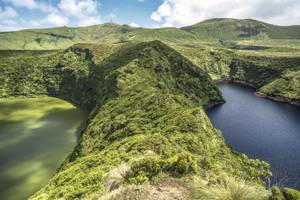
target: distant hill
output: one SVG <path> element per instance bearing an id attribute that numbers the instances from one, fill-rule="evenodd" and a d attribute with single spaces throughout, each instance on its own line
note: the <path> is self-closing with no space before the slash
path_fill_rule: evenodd
<path id="1" fill-rule="evenodd" d="M 255 193 L 254 200 L 268 193 L 262 186 L 261 177 L 270 176 L 269 165 L 264 162 L 250 159 L 246 156 L 235 152 L 226 144 L 219 130 L 213 128 L 202 106 L 207 106 L 223 101 L 220 91 L 212 82 L 207 73 L 194 64 L 175 50 L 159 41 L 152 41 L 139 43 L 129 42 L 125 44 L 103 45 L 77 44 L 65 50 L 33 55 L 29 52 L 25 55 L 12 51 L 12 57 L 6 50 L 5 57 L 0 58 L 0 97 L 28 96 L 46 94 L 64 99 L 91 111 L 90 116 L 80 135 L 79 143 L 48 183 L 29 199 L 33 200 L 52 199 L 162 199 L 169 195 L 171 199 L 183 199 L 191 193 L 198 190 L 193 188 L 201 183 L 205 189 L 210 187 L 203 177 L 203 172 L 214 179 L 227 181 L 227 176 L 240 187 L 240 183 L 247 188 L 246 192 Z M 148 187 L 162 188 L 163 181 L 166 189 L 159 189 L 154 193 Z M 119 172 L 122 166 L 124 176 L 119 177 Z M 190 182 L 191 186 L 184 183 L 185 179 Z M 194 182 L 198 176 L 201 182 Z M 180 187 L 182 191 L 174 193 Z M 255 191 L 261 191 L 257 196 Z M 176 183 L 171 185 L 176 179 Z M 141 190 L 137 188 L 146 188 Z"/>
<path id="2" fill-rule="evenodd" d="M 208 38 L 212 38 L 224 40 L 234 40 L 254 38 L 263 39 L 300 39 L 300 26 L 278 26 L 251 19 L 244 19 L 244 20 L 225 18 L 219 18 L 217 19 L 211 19 L 203 21 L 194 25 L 181 28 L 181 29 L 198 35 L 203 39 Z"/>
<path id="3" fill-rule="evenodd" d="M 164 28 L 154 29 L 136 28 L 125 25 L 121 25 L 110 23 L 85 27 L 72 28 L 70 27 L 61 27 L 46 29 L 32 29 L 13 32 L 4 32 L 0 33 L 0 50 L 43 50 L 64 49 L 78 43 L 97 43 L 95 44 L 104 43 L 122 43 L 131 40 L 144 41 L 161 40 L 167 42 L 199 41 L 196 35 L 180 29 L 174 28 Z"/>
<path id="4" fill-rule="evenodd" d="M 64 49 L 78 43 L 93 43 L 97 44 L 102 43 L 122 43 L 130 40 L 141 41 L 145 41 L 160 40 L 169 43 L 180 43 L 191 44 L 205 42 L 210 42 L 224 40 L 266 39 L 300 39 L 300 26 L 277 26 L 250 19 L 241 20 L 224 18 L 225 19 L 211 19 L 203 21 L 194 25 L 181 28 L 164 28 L 152 29 L 131 27 L 127 25 L 121 25 L 110 23 L 85 27 L 61 27 L 46 29 L 32 29 L 13 32 L 4 32 L 0 33 L 0 50 L 43 50 Z"/>
<path id="5" fill-rule="evenodd" d="M 47 29 L 35 29 L 25 30 L 14 32 L 6 32 L 0 33 L 0 49 L 60 49 L 64 49 L 74 44 L 79 43 L 88 43 L 111 42 L 115 42 L 119 41 L 122 35 L 135 29 L 131 27 L 114 24 L 108 23 L 110 24 L 106 24 L 84 27 L 73 28 L 67 27 L 62 27 Z"/>

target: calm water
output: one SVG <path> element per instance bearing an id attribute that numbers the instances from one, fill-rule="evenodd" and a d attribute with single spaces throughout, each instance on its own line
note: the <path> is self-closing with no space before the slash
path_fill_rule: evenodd
<path id="1" fill-rule="evenodd" d="M 222 131 L 226 141 L 229 144 L 236 150 L 244 153 L 252 158 L 256 158 L 264 160 L 270 163 L 274 178 L 273 182 L 281 181 L 281 184 L 289 185 L 291 187 L 296 187 L 300 190 L 300 109 L 283 103 L 276 102 L 255 96 L 252 88 L 232 83 L 223 83 L 218 86 L 222 92 L 225 99 L 226 103 L 208 111 L 208 114 L 214 126 Z"/>
<path id="2" fill-rule="evenodd" d="M 46 184 L 67 155 L 72 150 L 76 143 L 76 133 L 81 124 L 87 116 L 87 113 L 64 101 L 48 97 L 18 100 L 0 102 L 0 199 L 7 200 L 21 200 L 25 199 L 44 185 Z"/>

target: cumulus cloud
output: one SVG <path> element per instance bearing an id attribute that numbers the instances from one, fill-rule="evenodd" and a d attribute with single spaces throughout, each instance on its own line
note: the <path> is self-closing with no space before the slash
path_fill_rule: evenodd
<path id="1" fill-rule="evenodd" d="M 0 5 L 0 31 L 1 29 L 6 30 L 15 30 L 15 28 L 14 28 L 17 24 L 16 19 L 18 15 L 17 11 L 11 7 L 6 7 L 2 8 Z"/>
<path id="2" fill-rule="evenodd" d="M 18 7 L 24 7 L 30 9 L 34 9 L 38 7 L 38 3 L 34 0 L 4 0 L 4 2 L 7 2 L 12 4 L 13 6 Z"/>
<path id="3" fill-rule="evenodd" d="M 47 17 L 47 21 L 51 24 L 58 26 L 60 26 L 67 25 L 69 21 L 70 20 L 66 17 L 65 16 L 54 13 L 50 13 Z"/>
<path id="4" fill-rule="evenodd" d="M 172 15 L 172 11 L 171 4 L 167 1 L 165 2 L 161 5 L 159 7 L 156 12 L 153 12 L 151 16 L 151 19 L 157 22 L 161 22 L 163 18 L 166 18 L 171 16 Z"/>
<path id="5" fill-rule="evenodd" d="M 74 16 L 83 15 L 90 15 L 97 14 L 97 2 L 93 0 L 61 0 L 58 6 L 66 15 Z"/>
<path id="6" fill-rule="evenodd" d="M 79 21 L 79 25 L 81 26 L 92 25 L 97 24 L 101 22 L 101 18 L 97 8 L 97 1 L 93 0 L 61 0 L 58 6 L 63 13 L 68 16 L 72 17 L 76 17 Z"/>
<path id="7" fill-rule="evenodd" d="M 101 18 L 100 14 L 98 10 L 98 0 L 60 0 L 56 5 L 52 5 L 51 1 L 33 0 L 2 0 L 6 3 L 11 6 L 4 9 L 1 8 L 0 13 L 0 20 L 2 21 L 2 29 L 6 28 L 3 26 L 4 20 L 1 20 L 5 15 L 12 15 L 17 12 L 13 9 L 24 8 L 30 10 L 31 13 L 36 11 L 44 13 L 44 16 L 39 19 L 33 19 L 28 22 L 24 22 L 24 27 L 43 27 L 51 25 L 59 26 L 66 25 L 85 26 L 97 24 L 101 23 Z M 6 18 L 5 22 L 12 24 L 12 20 L 8 21 Z M 22 24 L 22 18 L 16 19 Z"/>
<path id="8" fill-rule="evenodd" d="M 140 27 L 140 25 L 136 24 L 138 23 L 132 22 L 129 24 L 129 26 L 134 27 Z"/>
<path id="9" fill-rule="evenodd" d="M 211 18 L 220 18 L 224 17 L 229 18 L 252 18 L 265 21 L 271 23 L 283 25 L 300 24 L 300 0 L 220 0 L 216 1 L 198 0 L 164 0 L 164 2 L 160 5 L 156 11 L 152 13 L 150 17 L 153 21 L 158 22 L 163 26 L 182 26 L 191 25 L 200 21 Z"/>
<path id="10" fill-rule="evenodd" d="M 15 18 L 19 15 L 18 14 L 12 7 L 6 7 L 2 8 L 0 5 L 0 18 L 1 22 L 3 20 L 12 19 L 10 18 Z"/>

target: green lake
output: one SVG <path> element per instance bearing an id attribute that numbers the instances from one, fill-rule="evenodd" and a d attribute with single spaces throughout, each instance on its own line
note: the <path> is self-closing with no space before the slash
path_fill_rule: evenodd
<path id="1" fill-rule="evenodd" d="M 81 109 L 75 107 L 71 104 L 65 101 L 50 97 L 42 97 L 38 98 L 5 100 L 0 100 L 0 200 L 21 200 L 25 199 L 35 192 L 45 184 L 46 184 L 66 157 L 72 150 L 76 144 L 78 132 L 81 126 L 87 117 L 88 113 Z"/>

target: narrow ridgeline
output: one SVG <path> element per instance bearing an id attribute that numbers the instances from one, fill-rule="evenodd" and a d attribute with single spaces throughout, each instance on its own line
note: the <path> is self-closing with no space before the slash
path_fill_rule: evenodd
<path id="1" fill-rule="evenodd" d="M 268 164 L 258 160 L 253 160 L 234 151 L 226 145 L 220 131 L 214 129 L 204 111 L 205 106 L 223 101 L 220 91 L 213 84 L 208 74 L 176 51 L 159 41 L 150 42 L 107 45 L 75 45 L 65 50 L 38 54 L 27 53 L 20 55 L 16 52 L 7 52 L 0 58 L 1 80 L 0 97 L 50 95 L 65 99 L 77 105 L 89 109 L 91 113 L 86 126 L 82 132 L 80 140 L 73 152 L 68 156 L 57 172 L 43 188 L 31 197 L 31 199 L 119 199 L 130 197 L 138 199 L 151 199 L 156 198 L 169 199 L 205 196 L 214 195 L 231 195 L 232 188 L 239 190 L 249 199 L 266 199 L 270 193 L 262 186 L 265 179 L 271 175 Z"/>

